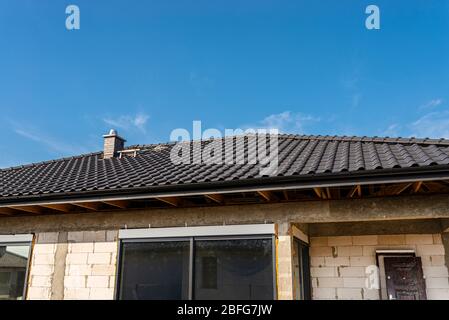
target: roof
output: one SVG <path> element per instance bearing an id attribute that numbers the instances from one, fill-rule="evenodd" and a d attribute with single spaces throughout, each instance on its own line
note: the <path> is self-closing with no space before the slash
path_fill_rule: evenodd
<path id="1" fill-rule="evenodd" d="M 347 176 L 361 174 L 368 176 L 379 172 L 398 173 L 412 170 L 421 172 L 437 168 L 449 174 L 449 140 L 435 139 L 319 136 L 292 135 L 279 135 L 279 165 L 277 173 L 271 177 L 260 176 L 261 164 L 173 164 L 170 159 L 170 152 L 175 143 L 131 146 L 126 149 L 141 149 L 135 157 L 128 157 L 103 159 L 102 151 L 88 154 L 5 169 L 0 170 L 0 202 L 7 202 L 14 199 L 22 200 L 51 197 L 60 198 L 77 195 L 103 194 L 107 193 L 152 192 L 162 187 L 172 186 L 178 189 L 198 185 L 215 187 L 227 183 L 238 183 L 249 181 L 262 184 L 264 180 L 288 179 L 298 181 L 304 178 L 318 179 L 320 177 Z M 219 140 L 224 145 L 225 139 L 231 139 L 236 142 L 235 136 Z M 202 141 L 203 147 L 211 141 Z M 245 142 L 245 155 L 249 148 Z"/>

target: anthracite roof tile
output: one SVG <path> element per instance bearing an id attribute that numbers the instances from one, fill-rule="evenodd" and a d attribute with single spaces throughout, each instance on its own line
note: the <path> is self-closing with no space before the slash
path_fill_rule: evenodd
<path id="1" fill-rule="evenodd" d="M 263 178 L 260 174 L 261 165 L 247 163 L 248 152 L 255 152 L 258 146 L 255 139 L 250 139 L 251 144 L 244 142 L 244 153 L 234 151 L 232 157 L 234 161 L 244 156 L 246 160 L 244 164 L 189 164 L 174 165 L 170 159 L 170 153 L 175 143 L 130 146 L 129 149 L 140 149 L 136 157 L 130 157 L 103 159 L 102 152 L 99 152 L 0 170 L 0 201 L 15 197 L 27 198 L 31 195 L 42 194 L 49 195 L 85 191 L 127 190 L 144 187 L 150 189 L 157 186 L 229 181 Z M 416 167 L 421 168 L 437 165 L 449 165 L 449 140 L 434 139 L 326 136 L 279 135 L 278 177 L 299 176 L 308 176 L 316 174 L 348 174 L 358 171 L 369 173 L 381 169 L 395 169 Z M 220 140 L 222 148 L 228 143 L 234 146 L 241 145 L 242 141 L 233 136 Z M 203 148 L 209 144 L 209 140 L 200 142 Z"/>

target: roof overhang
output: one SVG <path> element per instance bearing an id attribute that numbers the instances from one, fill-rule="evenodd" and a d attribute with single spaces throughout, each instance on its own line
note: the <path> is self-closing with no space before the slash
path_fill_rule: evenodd
<path id="1" fill-rule="evenodd" d="M 117 201 L 180 197 L 197 196 L 208 194 L 217 194 L 224 195 L 234 193 L 292 190 L 298 190 L 320 188 L 328 188 L 403 183 L 410 183 L 420 181 L 444 181 L 449 180 L 449 166 L 436 166 L 425 167 L 417 167 L 405 169 L 382 169 L 369 172 L 363 171 L 351 173 L 345 172 L 334 174 L 317 174 L 304 176 L 272 177 L 265 177 L 252 179 L 188 184 L 169 185 L 140 188 L 107 190 L 100 190 L 93 192 L 78 192 L 51 194 L 42 194 L 26 196 L 10 197 L 0 201 L 0 207 L 39 205 L 74 203 L 84 203 L 100 201 Z"/>

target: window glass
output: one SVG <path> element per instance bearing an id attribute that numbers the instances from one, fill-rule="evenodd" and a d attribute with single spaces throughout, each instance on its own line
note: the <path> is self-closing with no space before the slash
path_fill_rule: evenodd
<path id="1" fill-rule="evenodd" d="M 195 299 L 273 299 L 273 265 L 271 239 L 245 239 L 241 240 L 195 240 L 195 286 L 194 295 Z"/>
<path id="2" fill-rule="evenodd" d="M 30 246 L 28 245 L 4 245 L 0 244 L 0 300 L 12 300 L 23 299 L 27 266 L 28 262 Z"/>
<path id="3" fill-rule="evenodd" d="M 167 241 L 165 242 L 123 243 L 122 250 L 122 254 L 120 298 L 129 300 L 140 299 L 150 300 L 155 299 L 167 300 L 188 299 L 189 271 L 189 261 L 190 243 L 187 241 Z"/>

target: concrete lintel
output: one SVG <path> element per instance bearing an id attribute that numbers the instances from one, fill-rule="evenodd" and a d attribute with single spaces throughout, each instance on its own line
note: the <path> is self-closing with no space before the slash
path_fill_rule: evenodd
<path id="1" fill-rule="evenodd" d="M 419 196 L 341 200 L 245 205 L 215 206 L 208 207 L 129 210 L 107 212 L 16 217 L 0 217 L 0 234 L 61 231 L 98 230 L 111 230 L 124 228 L 125 224 L 129 228 L 164 227 L 217 225 L 272 223 L 280 224 L 303 223 L 322 223 L 364 221 L 377 221 L 411 219 L 430 219 L 449 218 L 449 197 L 445 195 L 428 196 Z"/>
<path id="2" fill-rule="evenodd" d="M 415 220 L 402 220 L 382 221 L 360 222 L 355 221 L 353 222 L 331 223 L 325 223 L 309 224 L 309 236 L 332 236 L 355 235 L 370 235 L 393 234 L 430 234 L 441 233 L 441 225 L 439 219 L 424 219 L 422 220 L 419 219 Z"/>

